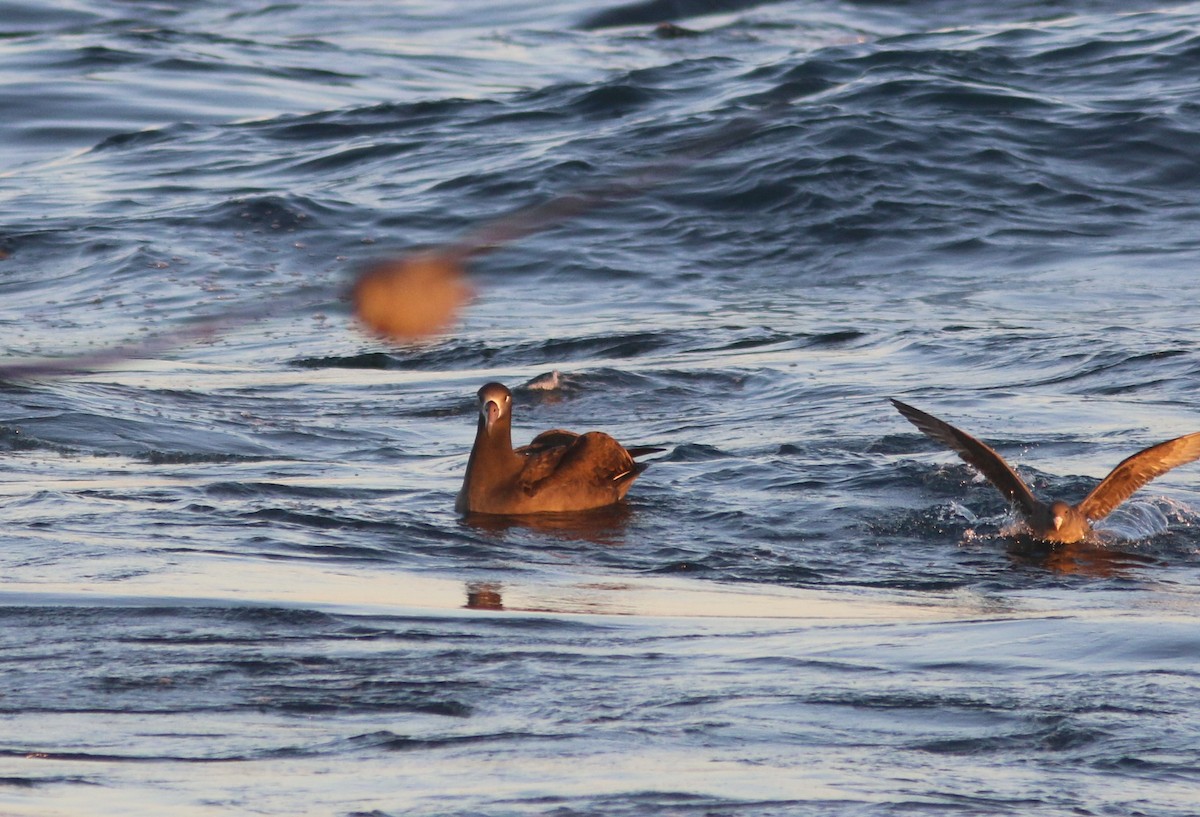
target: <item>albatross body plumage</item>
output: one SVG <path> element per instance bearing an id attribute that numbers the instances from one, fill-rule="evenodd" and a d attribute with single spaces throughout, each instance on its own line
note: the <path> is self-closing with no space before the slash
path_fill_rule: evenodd
<path id="1" fill-rule="evenodd" d="M 543 432 L 525 446 L 513 450 L 511 439 L 512 393 L 500 383 L 487 383 L 478 392 L 480 411 L 476 437 L 456 504 L 458 512 L 511 515 L 583 511 L 614 504 L 623 498 L 636 478 L 648 466 L 635 462 L 634 457 L 664 450 L 659 448 L 625 448 L 608 434 L 596 431 L 580 434 L 559 429 Z"/>
<path id="2" fill-rule="evenodd" d="M 1147 448 L 1123 460 L 1079 503 L 1073 505 L 1061 500 L 1045 503 L 1036 498 L 1024 482 L 1000 455 L 978 439 L 943 421 L 893 398 L 894 407 L 924 434 L 955 451 L 963 461 L 975 468 L 1015 505 L 1034 538 L 1057 544 L 1071 544 L 1092 536 L 1092 523 L 1103 519 L 1146 483 L 1174 468 L 1200 459 L 1200 433 L 1189 434 Z"/>

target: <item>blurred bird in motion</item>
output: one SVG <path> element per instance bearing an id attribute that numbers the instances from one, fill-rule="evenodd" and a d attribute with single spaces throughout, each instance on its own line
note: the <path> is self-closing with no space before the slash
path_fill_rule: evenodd
<path id="1" fill-rule="evenodd" d="M 371 334 L 396 343 L 413 343 L 449 330 L 475 290 L 468 282 L 469 261 L 590 211 L 641 195 L 685 171 L 700 159 L 745 141 L 768 116 L 765 111 L 730 121 L 659 161 L 648 163 L 590 187 L 568 192 L 536 205 L 520 208 L 474 228 L 450 243 L 405 253 L 371 263 L 357 273 L 349 289 L 350 308 L 358 324 Z M 313 297 L 312 286 L 272 300 L 269 304 L 229 310 L 156 334 L 141 343 L 115 346 L 73 356 L 0 363 L 0 381 L 86 373 L 131 359 L 146 357 L 199 340 L 211 338 L 236 327 L 286 314 L 290 305 L 301 306 Z"/>

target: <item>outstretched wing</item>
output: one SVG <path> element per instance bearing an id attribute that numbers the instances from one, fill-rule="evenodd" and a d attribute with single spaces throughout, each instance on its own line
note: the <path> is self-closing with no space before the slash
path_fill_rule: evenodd
<path id="1" fill-rule="evenodd" d="M 1024 482 L 999 454 L 978 439 L 935 417 L 895 399 L 890 400 L 899 412 L 923 433 L 953 450 L 968 464 L 974 467 L 1011 501 L 1015 501 L 1026 516 L 1031 515 L 1040 505 Z"/>
<path id="2" fill-rule="evenodd" d="M 1083 515 L 1093 521 L 1104 518 L 1146 483 L 1176 467 L 1200 459 L 1200 433 L 1193 433 L 1161 443 L 1143 450 L 1123 460 L 1078 506 Z"/>

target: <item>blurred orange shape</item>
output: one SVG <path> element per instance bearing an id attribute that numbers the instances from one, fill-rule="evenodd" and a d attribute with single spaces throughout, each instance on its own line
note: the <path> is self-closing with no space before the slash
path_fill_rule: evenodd
<path id="1" fill-rule="evenodd" d="M 472 288 L 466 283 L 461 253 L 429 251 L 375 264 L 361 274 L 352 291 L 353 308 L 356 316 L 370 331 L 390 339 L 401 341 L 419 340 L 446 330 L 453 324 L 461 307 L 472 297 Z"/>

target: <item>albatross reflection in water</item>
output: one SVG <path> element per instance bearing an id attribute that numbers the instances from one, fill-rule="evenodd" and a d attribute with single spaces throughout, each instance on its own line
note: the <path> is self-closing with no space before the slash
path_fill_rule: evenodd
<path id="1" fill-rule="evenodd" d="M 1126 575 L 1130 570 L 1162 563 L 1159 559 L 1090 542 L 1086 540 L 1067 544 L 1045 542 L 1026 535 L 1018 535 L 1009 546 L 1008 554 L 1014 563 L 1033 566 L 1063 574 L 1085 576 L 1095 578 L 1110 578 Z"/>
<path id="2" fill-rule="evenodd" d="M 499 583 L 491 582 L 467 582 L 466 587 L 466 602 L 465 607 L 469 609 L 501 611 L 505 609 L 502 594 L 502 587 Z"/>
<path id="3" fill-rule="evenodd" d="M 624 545 L 627 524 L 633 515 L 633 510 L 627 503 L 622 502 L 586 511 L 516 515 L 469 513 L 462 518 L 462 524 L 487 533 L 502 534 L 511 531 L 527 530 L 565 541 L 584 541 L 605 547 L 619 547 Z"/>

